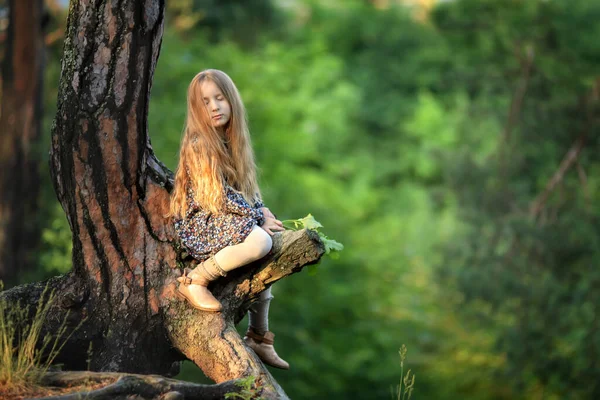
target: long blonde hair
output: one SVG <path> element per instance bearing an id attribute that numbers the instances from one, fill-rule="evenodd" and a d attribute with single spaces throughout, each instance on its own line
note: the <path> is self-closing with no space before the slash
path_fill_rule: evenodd
<path id="1" fill-rule="evenodd" d="M 187 190 L 192 189 L 195 202 L 205 209 L 217 214 L 222 210 L 225 199 L 224 186 L 225 182 L 236 190 L 252 205 L 260 193 L 257 182 L 256 169 L 245 109 L 238 90 L 229 76 L 220 70 L 208 69 L 197 74 L 190 83 L 187 94 L 187 111 L 173 190 L 171 194 L 169 215 L 180 219 L 186 216 L 188 211 Z M 231 116 L 222 134 L 211 125 L 210 113 L 204 101 L 201 86 L 206 79 L 214 82 L 231 106 Z"/>

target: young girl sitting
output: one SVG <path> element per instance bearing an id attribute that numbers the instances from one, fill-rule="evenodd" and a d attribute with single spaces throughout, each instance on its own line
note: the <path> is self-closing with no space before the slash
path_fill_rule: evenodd
<path id="1" fill-rule="evenodd" d="M 170 206 L 170 213 L 173 217 L 176 231 L 188 253 L 200 262 L 192 271 L 186 269 L 179 281 L 178 295 L 199 310 L 218 312 L 223 307 L 207 288 L 208 283 L 218 278 L 226 276 L 227 272 L 264 257 L 272 247 L 271 235 L 284 229 L 282 224 L 262 202 L 256 175 L 256 167 L 243 103 L 236 87 L 228 75 L 221 71 L 210 69 L 198 73 L 190 83 L 187 96 L 187 114 Z M 268 330 L 268 308 L 272 298 L 270 288 L 261 293 L 257 302 L 250 308 L 248 329 L 244 340 L 266 364 L 287 370 L 290 366 L 277 355 L 273 347 L 274 334 Z"/>

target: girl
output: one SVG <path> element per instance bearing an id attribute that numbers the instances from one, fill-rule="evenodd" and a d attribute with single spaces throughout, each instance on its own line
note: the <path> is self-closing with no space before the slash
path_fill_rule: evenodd
<path id="1" fill-rule="evenodd" d="M 272 247 L 271 235 L 284 229 L 282 224 L 262 202 L 257 180 L 255 162 L 243 103 L 236 87 L 228 75 L 219 70 L 209 69 L 197 74 L 190 83 L 187 96 L 187 113 L 175 181 L 170 203 L 170 214 L 174 219 L 175 229 L 183 245 L 200 264 L 192 270 L 186 269 L 179 281 L 178 295 L 199 310 L 218 312 L 223 307 L 207 288 L 210 282 L 232 270 L 264 257 Z M 268 330 L 268 309 L 272 297 L 269 288 L 261 293 L 258 300 L 249 310 L 249 326 L 244 340 L 266 364 L 287 370 L 290 366 L 277 355 L 273 347 L 274 334 Z"/>

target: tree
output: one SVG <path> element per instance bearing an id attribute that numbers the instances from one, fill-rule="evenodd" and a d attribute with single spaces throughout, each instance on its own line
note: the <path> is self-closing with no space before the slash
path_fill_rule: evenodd
<path id="1" fill-rule="evenodd" d="M 9 18 L 4 58 L 2 65 L 2 80 L 3 84 L 0 114 L 0 279 L 12 284 L 20 273 L 30 268 L 39 239 L 39 228 L 34 216 L 38 208 L 38 190 L 40 181 L 34 149 L 34 145 L 40 136 L 42 82 L 44 39 L 42 25 L 43 13 L 42 0 L 30 0 L 14 1 L 8 3 Z"/>
<path id="2" fill-rule="evenodd" d="M 73 268 L 70 273 L 42 282 L 17 287 L 1 294 L 8 303 L 36 304 L 46 284 L 55 291 L 58 299 L 46 330 L 55 333 L 65 316 L 71 326 L 81 325 L 70 338 L 58 360 L 70 369 L 86 369 L 87 352 L 91 345 L 90 370 L 171 374 L 177 373 L 178 362 L 187 358 L 195 363 L 216 383 L 255 375 L 264 397 L 281 398 L 286 395 L 256 356 L 244 344 L 235 329 L 256 295 L 276 281 L 319 259 L 325 250 L 316 233 L 310 231 L 288 232 L 274 236 L 273 253 L 254 265 L 231 272 L 226 280 L 216 281 L 210 288 L 223 305 L 223 313 L 203 313 L 176 299 L 176 279 L 189 260 L 183 255 L 169 220 L 165 218 L 174 175 L 154 156 L 147 130 L 147 117 L 151 84 L 161 45 L 164 17 L 164 1 L 149 0 L 143 4 L 130 0 L 115 4 L 109 1 L 71 2 L 68 19 L 56 115 L 51 138 L 51 170 L 54 187 L 73 233 Z"/>

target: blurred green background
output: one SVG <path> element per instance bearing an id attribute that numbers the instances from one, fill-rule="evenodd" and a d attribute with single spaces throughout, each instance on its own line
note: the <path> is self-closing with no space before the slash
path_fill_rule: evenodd
<path id="1" fill-rule="evenodd" d="M 279 354 L 292 364 L 290 371 L 272 371 L 291 399 L 389 399 L 400 378 L 399 346 L 406 344 L 409 352 L 404 366 L 417 374 L 413 399 L 600 399 L 600 244 L 598 98 L 600 91 L 600 2 L 592 0 L 457 0 L 453 1 L 265 0 L 169 0 L 163 42 L 151 94 L 149 130 L 156 155 L 174 170 L 184 120 L 187 84 L 197 72 L 208 67 L 226 71 L 237 84 L 247 108 L 265 202 L 281 219 L 300 218 L 311 212 L 324 226 L 324 233 L 346 245 L 338 260 L 324 259 L 314 274 L 303 272 L 274 285 L 270 324 Z M 49 48 L 46 71 L 44 129 L 38 152 L 44 185 L 41 206 L 42 245 L 36 271 L 20 276 L 20 282 L 37 280 L 70 270 L 71 235 L 63 211 L 55 198 L 47 169 L 50 127 L 55 112 L 61 43 Z M 568 152 L 582 142 L 581 150 L 550 189 L 546 189 Z M 179 378 L 197 381 L 205 379 L 194 366 L 186 363 Z"/>

